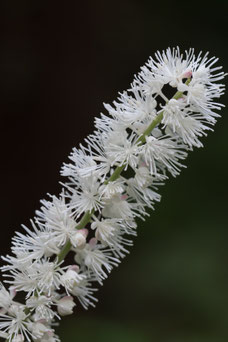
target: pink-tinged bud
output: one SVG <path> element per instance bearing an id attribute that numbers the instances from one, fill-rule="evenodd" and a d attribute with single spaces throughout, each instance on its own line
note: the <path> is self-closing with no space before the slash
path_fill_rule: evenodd
<path id="1" fill-rule="evenodd" d="M 184 73 L 182 77 L 185 78 L 191 78 L 192 76 L 192 71 L 188 71 Z"/>
<path id="2" fill-rule="evenodd" d="M 63 286 L 67 287 L 68 289 L 71 288 L 77 283 L 78 279 L 78 270 L 76 270 L 68 268 L 66 272 L 61 276 L 61 279 Z"/>
<path id="3" fill-rule="evenodd" d="M 78 273 L 79 271 L 79 266 L 77 265 L 71 265 L 67 268 L 74 271 Z"/>
<path id="4" fill-rule="evenodd" d="M 122 195 L 121 198 L 121 200 L 126 200 L 128 197 L 128 195 L 124 194 L 126 195 Z"/>
<path id="5" fill-rule="evenodd" d="M 88 229 L 84 228 L 78 231 L 83 234 L 85 237 L 85 239 L 88 235 Z"/>
<path id="6" fill-rule="evenodd" d="M 68 296 L 63 296 L 58 302 L 57 308 L 58 312 L 61 316 L 69 315 L 73 313 L 73 309 L 76 304 L 74 303 L 73 298 L 74 297 Z"/>
<path id="7" fill-rule="evenodd" d="M 89 242 L 90 247 L 92 247 L 92 248 L 96 246 L 97 242 L 97 239 L 95 238 L 91 238 Z"/>
<path id="8" fill-rule="evenodd" d="M 82 229 L 77 231 L 76 231 L 74 235 L 72 235 L 70 239 L 73 246 L 76 247 L 82 248 L 84 247 L 86 242 L 86 238 L 88 234 L 88 229 Z"/>

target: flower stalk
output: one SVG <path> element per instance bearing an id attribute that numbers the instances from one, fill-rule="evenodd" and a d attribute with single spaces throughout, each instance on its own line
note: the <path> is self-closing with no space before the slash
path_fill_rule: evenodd
<path id="1" fill-rule="evenodd" d="M 22 226 L 25 232 L 17 232 L 12 240 L 11 255 L 2 257 L 6 264 L 2 267 L 6 284 L 10 285 L 8 290 L 0 283 L 0 337 L 9 342 L 31 341 L 40 342 L 60 342 L 53 328 L 53 323 L 62 316 L 72 314 L 76 304 L 80 304 L 86 309 L 98 302 L 94 295 L 97 284 L 101 285 L 113 268 L 117 266 L 126 255 L 132 243 L 130 237 L 137 234 L 136 218 L 148 217 L 147 208 L 154 208 L 155 203 L 161 200 L 158 189 L 170 175 L 176 177 L 180 172 L 189 151 L 196 147 L 203 147 L 201 140 L 216 122 L 221 104 L 214 101 L 224 93 L 224 85 L 219 82 L 226 76 L 220 67 L 214 67 L 215 57 L 208 59 L 207 54 L 195 56 L 193 48 L 181 55 L 178 47 L 161 52 L 157 52 L 154 59 L 150 58 L 135 78 L 129 90 L 120 94 L 118 99 L 111 105 L 105 104 L 108 115 L 101 114 L 100 118 L 95 118 L 95 131 L 85 139 L 85 145 L 74 149 L 69 157 L 70 162 L 62 166 L 61 175 L 66 178 L 61 194 L 41 201 L 41 206 L 31 223 L 32 229 Z M 175 94 L 169 101 L 162 90 L 166 84 L 175 89 Z M 18 291 L 26 292 L 25 303 L 20 303 L 15 299 Z M 126 177 L 124 171 L 129 168 L 133 170 L 133 176 Z M 63 262 L 69 252 L 70 265 Z"/>

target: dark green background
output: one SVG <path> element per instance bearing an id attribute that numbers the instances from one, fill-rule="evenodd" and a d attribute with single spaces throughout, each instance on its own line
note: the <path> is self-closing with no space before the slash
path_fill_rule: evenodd
<path id="1" fill-rule="evenodd" d="M 60 165 L 65 161 L 73 146 L 77 146 L 93 130 L 93 118 L 103 111 L 102 102 L 111 102 L 116 98 L 118 92 L 127 89 L 135 73 L 155 51 L 179 45 L 182 50 L 194 47 L 197 53 L 201 50 L 220 57 L 220 65 L 228 72 L 227 23 L 228 2 L 220 0 L 212 4 L 206 1 L 170 2 L 138 1 L 24 1 L 8 0 L 1 3 L 0 81 L 2 86 L 1 97 L 1 255 L 9 252 L 10 240 L 15 229 L 19 231 L 21 223 L 28 224 L 39 204 L 39 199 L 45 197 L 47 192 L 58 195 L 60 188 L 58 182 Z M 74 316 L 64 317 L 59 332 L 63 342 L 79 341 L 142 342 L 152 341 L 161 342 L 222 342 L 228 340 L 228 257 L 227 244 L 228 240 L 227 223 L 227 153 L 228 111 L 224 109 L 213 133 L 203 140 L 205 147 L 190 154 L 186 163 L 188 167 L 175 179 L 170 179 L 161 190 L 162 200 L 146 223 L 139 222 L 138 236 L 129 256 L 112 273 L 98 293 L 99 302 L 96 308 L 85 312 L 78 306 Z M 224 95 L 221 101 L 226 105 L 228 96 Z"/>

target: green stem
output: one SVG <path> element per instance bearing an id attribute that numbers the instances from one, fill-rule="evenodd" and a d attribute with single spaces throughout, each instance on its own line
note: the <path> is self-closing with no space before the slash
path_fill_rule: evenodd
<path id="1" fill-rule="evenodd" d="M 59 263 L 60 262 L 63 260 L 64 260 L 64 259 L 69 252 L 71 248 L 71 244 L 70 240 L 68 240 L 58 255 L 57 259 Z"/>
<path id="2" fill-rule="evenodd" d="M 91 211 L 89 211 L 85 212 L 82 218 L 79 223 L 79 224 L 74 228 L 78 230 L 84 228 L 89 221 L 90 221 L 92 214 L 93 216 L 94 210 Z M 64 259 L 69 252 L 71 248 L 71 244 L 70 240 L 68 240 L 58 255 L 57 259 L 59 263 L 60 262 Z"/>
<path id="3" fill-rule="evenodd" d="M 79 223 L 76 227 L 76 229 L 81 229 L 85 227 L 86 225 L 90 220 L 92 215 L 93 215 L 94 211 L 94 209 L 91 211 L 89 211 L 85 212 L 85 213 Z"/>
<path id="4" fill-rule="evenodd" d="M 120 175 L 124 169 L 126 165 L 127 164 L 123 164 L 123 165 L 116 167 L 114 171 L 110 177 L 103 183 L 105 184 L 109 184 L 107 183 L 112 182 L 119 178 Z"/>
<path id="5" fill-rule="evenodd" d="M 172 99 L 176 99 L 176 100 L 180 99 L 183 95 L 183 92 L 179 91 L 177 91 L 173 97 Z M 191 78 L 188 78 L 185 83 L 185 85 L 189 85 L 190 81 L 191 83 Z"/>
<path id="6" fill-rule="evenodd" d="M 156 116 L 156 117 L 147 128 L 142 135 L 138 138 L 137 143 L 140 145 L 144 144 L 146 142 L 146 138 L 158 124 L 162 121 L 163 116 L 163 112 L 165 111 L 162 111 L 161 113 Z"/>

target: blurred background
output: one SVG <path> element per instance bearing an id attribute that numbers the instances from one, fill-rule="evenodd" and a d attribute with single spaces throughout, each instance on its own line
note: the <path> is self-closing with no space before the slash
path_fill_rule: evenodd
<path id="1" fill-rule="evenodd" d="M 8 0 L 1 3 L 0 18 L 0 52 L 1 166 L 1 254 L 8 254 L 11 238 L 15 230 L 20 230 L 20 223 L 27 224 L 47 192 L 56 195 L 60 192 L 59 171 L 73 147 L 78 145 L 93 129 L 94 118 L 103 110 L 103 102 L 110 103 L 116 98 L 118 92 L 127 89 L 134 75 L 150 56 L 158 50 L 179 45 L 182 50 L 193 46 L 197 53 L 202 50 L 220 58 L 220 63 L 228 72 L 227 23 L 228 1 L 219 0 L 211 6 L 205 1 L 178 2 L 170 1 L 155 2 L 151 0 L 81 1 Z M 63 342 L 79 341 L 142 342 L 220 342 L 228 340 L 228 291 L 227 170 L 227 155 L 228 109 L 224 109 L 215 129 L 204 141 L 205 147 L 190 154 L 186 163 L 188 167 L 175 179 L 170 179 L 161 190 L 162 200 L 145 223 L 139 222 L 138 236 L 130 254 L 110 276 L 98 293 L 99 302 L 96 308 L 86 312 L 78 306 L 74 315 L 64 318 L 58 331 Z M 227 105 L 227 93 L 221 100 Z"/>

